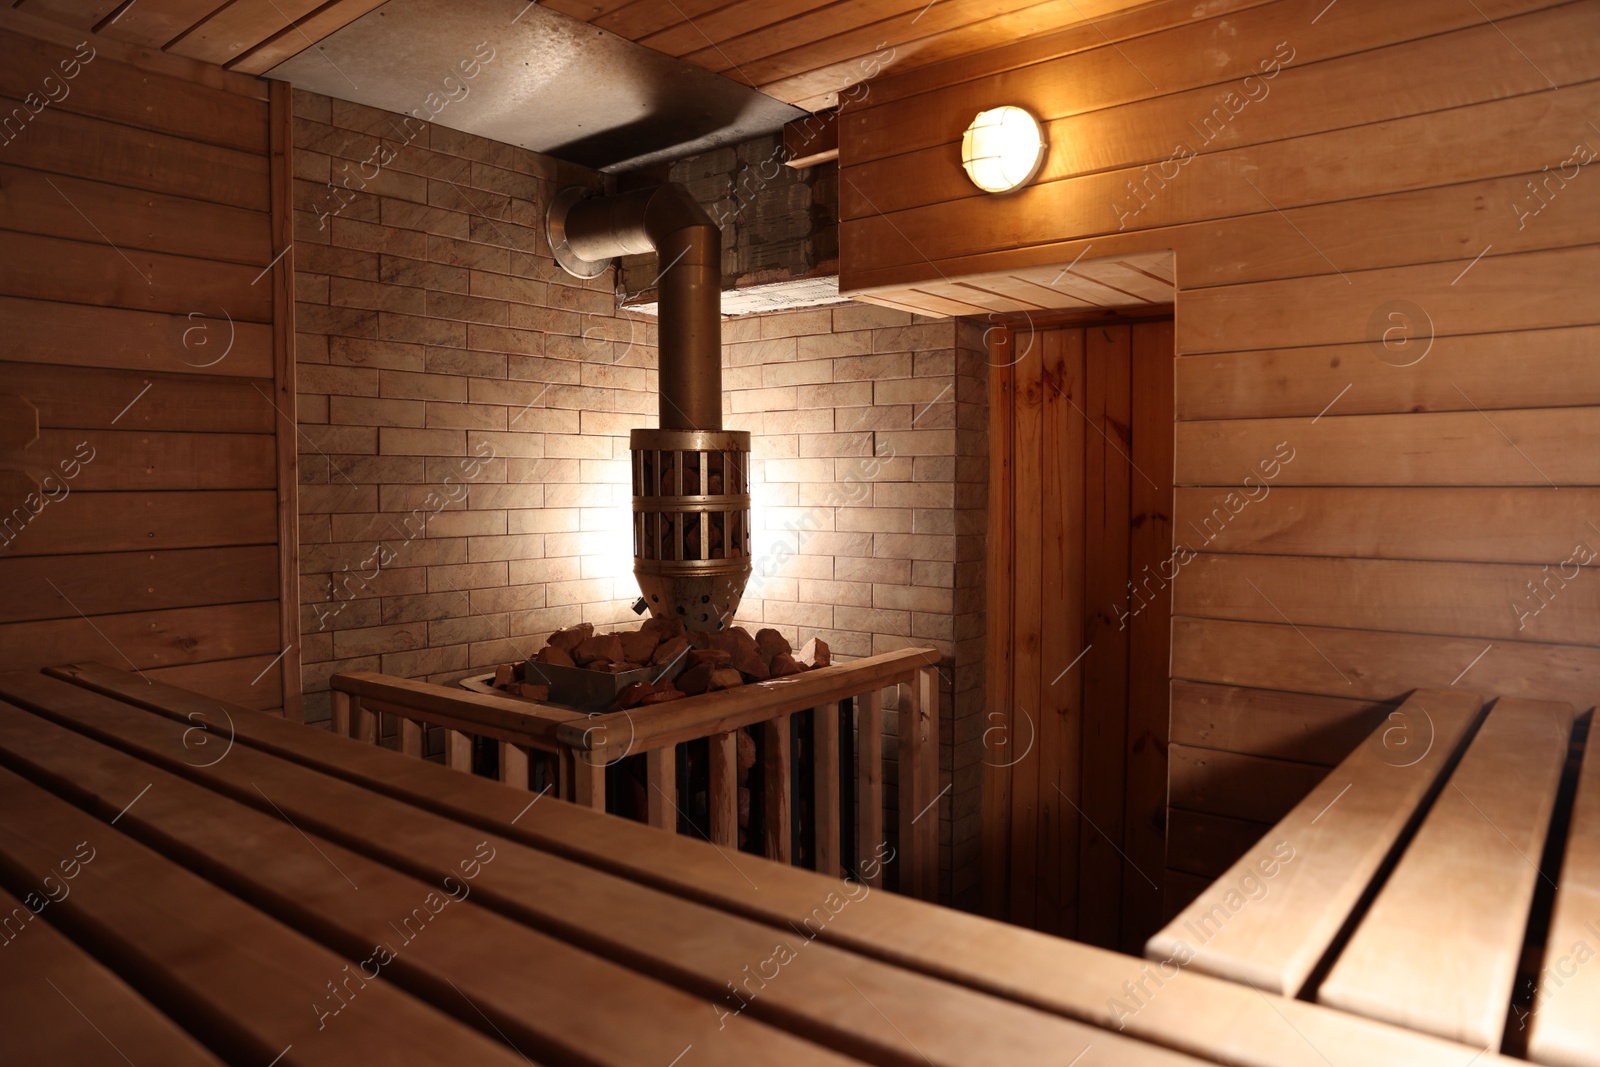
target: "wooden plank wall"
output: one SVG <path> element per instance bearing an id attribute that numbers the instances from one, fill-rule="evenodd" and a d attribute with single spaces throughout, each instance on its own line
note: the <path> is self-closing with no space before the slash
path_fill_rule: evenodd
<path id="1" fill-rule="evenodd" d="M 0 670 L 95 659 L 255 707 L 298 713 L 297 594 L 281 557 L 292 550 L 295 487 L 290 278 L 283 210 L 288 178 L 285 101 L 262 82 L 3 11 L 0 19 L 0 287 L 0 397 L 22 397 L 19 420 L 38 419 L 38 439 L 4 441 L 5 498 L 0 503 Z"/>
<path id="2" fill-rule="evenodd" d="M 1160 924 L 1166 794 L 1169 586 L 1152 578 L 1171 540 L 1172 375 L 1172 323 L 1153 323 L 1011 328 L 992 334 L 990 487 L 997 505 L 989 514 L 990 602 L 987 679 L 985 865 L 1000 876 L 985 879 L 984 908 L 989 914 L 1090 943 L 1136 950 Z"/>
<path id="3" fill-rule="evenodd" d="M 1280 0 L 1220 5 L 1156 4 L 1086 31 L 1035 40 L 875 83 L 869 101 L 845 114 L 841 126 L 842 289 L 901 303 L 919 282 L 1173 248 L 1176 255 L 1176 536 L 1180 549 L 1172 639 L 1169 887 L 1214 875 L 1298 798 L 1410 689 L 1449 686 L 1593 706 L 1600 681 L 1600 407 L 1600 178 L 1587 163 L 1600 155 L 1600 3 L 1541 0 Z M 974 112 L 999 103 L 1024 104 L 1046 119 L 1053 148 L 1039 180 L 1015 197 L 985 197 L 966 184 L 958 165 L 959 133 Z"/>

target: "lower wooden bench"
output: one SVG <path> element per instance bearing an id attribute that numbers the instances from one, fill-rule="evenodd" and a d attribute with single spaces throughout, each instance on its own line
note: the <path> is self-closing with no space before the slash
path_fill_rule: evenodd
<path id="1" fill-rule="evenodd" d="M 121 672 L 97 669 L 93 687 L 33 673 L 0 676 L 0 885 L 15 894 L 53 854 L 92 836 L 116 890 L 84 880 L 53 920 L 71 941 L 225 1062 L 262 1066 L 318 1063 L 844 1064 L 1237 1064 L 1259 1067 L 1340 1067 L 1388 1063 L 1435 1067 L 1511 1063 L 1491 1053 L 1185 970 L 1171 975 L 1142 961 L 699 842 L 230 705 L 225 754 L 191 742 L 197 712 L 217 718 L 218 702 Z"/>
<path id="2" fill-rule="evenodd" d="M 1244 856 L 1148 942 L 1147 959 L 1171 961 L 1259 989 L 1295 996 L 1488 1050 L 1525 1043 L 1530 1059 L 1551 1064 L 1600 1065 L 1600 961 L 1585 969 L 1575 961 L 1592 957 L 1600 946 L 1600 748 L 1592 728 L 1571 813 L 1557 811 L 1574 723 L 1573 709 L 1564 703 L 1502 698 L 1485 712 L 1482 698 L 1456 691 L 1418 691 Z M 1530 922 L 1540 889 L 1553 893 L 1554 907 L 1531 1010 L 1514 1011 L 1515 985 L 1527 938 L 1542 925 Z M 1545 868 L 1546 846 L 1552 824 L 1569 829 L 1560 866 Z M 1530 1028 L 1507 1043 L 1507 1019 Z"/>

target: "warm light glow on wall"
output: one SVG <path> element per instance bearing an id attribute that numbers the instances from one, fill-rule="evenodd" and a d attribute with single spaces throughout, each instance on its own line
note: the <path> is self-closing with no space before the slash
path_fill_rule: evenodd
<path id="1" fill-rule="evenodd" d="M 966 130 L 962 140 L 962 164 L 969 177 L 979 188 L 992 193 L 1009 192 L 1025 184 L 1035 176 L 1043 162 L 1046 146 L 1042 129 L 1038 121 L 1024 109 L 1008 105 L 980 112 Z"/>

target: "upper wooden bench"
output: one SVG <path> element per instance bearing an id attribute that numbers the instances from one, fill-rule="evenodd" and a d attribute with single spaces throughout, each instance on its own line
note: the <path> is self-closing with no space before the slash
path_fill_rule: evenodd
<path id="1" fill-rule="evenodd" d="M 1251 850 L 1148 943 L 1145 954 L 1283 995 L 1312 997 L 1321 1003 L 1487 1050 L 1501 1047 L 1539 882 L 1556 887 L 1555 907 L 1532 1013 L 1528 1047 L 1533 1060 L 1555 1064 L 1600 1064 L 1600 964 L 1585 973 L 1571 959 L 1591 955 L 1600 938 L 1600 758 L 1592 730 L 1559 879 L 1541 866 L 1568 758 L 1574 715 L 1569 704 L 1502 698 L 1485 714 L 1481 697 L 1456 691 L 1418 691 Z"/>

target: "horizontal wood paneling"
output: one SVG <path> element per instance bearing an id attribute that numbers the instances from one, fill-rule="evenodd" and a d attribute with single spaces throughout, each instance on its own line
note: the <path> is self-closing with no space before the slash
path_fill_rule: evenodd
<path id="1" fill-rule="evenodd" d="M 1593 81 L 1555 93 L 1533 93 L 1496 102 L 1196 156 L 1178 169 L 1176 179 L 1156 185 L 1133 221 L 1118 223 L 1139 204 L 1128 183 L 1144 180 L 1142 164 L 1029 187 L 1008 197 L 976 197 L 916 207 L 841 225 L 841 291 L 903 286 L 919 280 L 1008 267 L 1017 262 L 1069 263 L 1086 238 L 1137 230 L 1128 252 L 1176 246 L 1180 254 L 1210 255 L 1207 247 L 1180 241 L 1166 228 L 1280 209 L 1378 196 L 1442 185 L 1436 158 L 1450 158 L 1452 183 L 1528 173 L 1532 159 L 1557 166 L 1571 155 L 1573 135 L 1600 106 L 1600 86 Z M 1044 258 L 990 256 L 991 267 L 970 266 L 962 257 L 1059 242 Z M 1382 167 L 1347 167 L 1336 163 L 1353 158 L 1383 159 Z M 1516 139 L 1484 139 L 1484 128 L 1517 130 Z M 841 190 L 856 180 L 848 161 L 841 170 Z M 1341 292 L 1334 306 L 1347 308 L 1358 297 Z M 1468 247 L 1461 251 L 1462 267 L 1481 249 Z M 1291 226 L 1284 226 L 1283 241 L 1297 239 Z M 1447 287 L 1457 272 L 1440 269 Z M 841 159 L 847 161 L 849 140 L 842 140 Z M 1186 128 L 1173 137 L 1194 138 Z M 1066 238 L 1080 242 L 1067 252 Z M 1206 350 L 1179 345 L 1182 352 Z M 1386 294 L 1369 309 L 1397 294 Z"/>
<path id="2" fill-rule="evenodd" d="M 1174 612 L 1189 616 L 1263 622 L 1291 620 L 1296 624 L 1600 646 L 1600 567 L 1579 567 L 1581 558 L 1600 560 L 1600 535 L 1591 538 L 1590 550 L 1564 567 L 1325 558 L 1203 555 L 1182 570 L 1174 586 Z"/>
<path id="3" fill-rule="evenodd" d="M 21 397 L 37 411 L 41 431 L 26 447 L 0 454 L 8 489 L 0 508 L 0 661 L 9 670 L 87 659 L 142 669 L 179 666 L 169 680 L 264 709 L 284 706 L 284 671 L 291 673 L 298 707 L 298 660 L 287 656 L 258 678 L 283 650 L 284 620 L 280 519 L 293 526 L 293 466 L 289 466 L 287 520 L 280 517 L 281 455 L 294 455 L 293 429 L 273 408 L 281 374 L 273 349 L 278 279 L 265 269 L 288 238 L 274 239 L 269 186 L 269 106 L 262 86 L 212 67 L 94 36 L 86 23 L 67 30 L 8 9 L 0 12 L 0 117 L 9 116 L 0 188 L 0 392 Z M 14 100 L 38 91 L 55 98 L 38 112 L 11 112 Z M 35 3 L 30 8 L 54 17 L 94 16 L 82 6 Z M 163 4 L 158 0 L 124 9 L 144 17 Z M 59 63 L 78 51 L 76 72 Z"/>
<path id="4" fill-rule="evenodd" d="M 1271 829 L 1271 824 L 1206 814 L 1176 808 L 1171 811 L 1169 828 L 1174 846 L 1166 854 L 1169 869 L 1182 871 L 1211 880 L 1221 876 L 1233 862 L 1243 855 Z"/>
<path id="5" fill-rule="evenodd" d="M 275 499 L 272 491 L 220 491 L 212 492 L 114 492 L 74 493 L 58 504 L 46 504 L 9 547 L 9 555 L 52 555 L 272 543 L 277 541 L 271 521 L 275 513 Z M 19 502 L 1 520 L 26 514 L 27 508 Z"/>
<path id="6" fill-rule="evenodd" d="M 13 297 L 62 300 L 99 308 L 120 308 L 185 315 L 196 310 L 215 318 L 220 308 L 236 322 L 271 323 L 271 290 L 251 281 L 262 274 L 261 267 L 217 262 L 134 250 L 120 250 L 100 240 L 80 241 L 0 231 L 0 289 Z"/>
<path id="7" fill-rule="evenodd" d="M 150 372 L 271 379 L 272 372 L 271 328 L 263 324 L 225 319 L 226 307 L 197 307 L 183 314 L 136 311 L 0 296 L 0 315 L 9 325 L 0 335 L 0 357 L 9 361 L 140 370 Z"/>
<path id="8" fill-rule="evenodd" d="M 1171 682 L 1171 741 L 1189 746 L 1333 767 L 1350 753 L 1396 705 L 1390 702 L 1317 696 L 1180 681 Z"/>
<path id="9" fill-rule="evenodd" d="M 277 557 L 273 546 L 236 547 L 66 556 L 0 557 L 0 587 L 8 591 L 0 606 L 0 621 L 11 622 L 135 611 L 144 611 L 274 599 L 277 593 Z"/>
<path id="10" fill-rule="evenodd" d="M 1174 808 L 1266 824 L 1274 823 L 1295 806 L 1329 772 L 1327 767 L 1171 744 L 1169 751 L 1169 804 Z"/>
<path id="11" fill-rule="evenodd" d="M 1501 641 L 1471 638 L 1198 619 L 1174 618 L 1173 678 L 1293 692 L 1396 701 L 1418 688 L 1460 688 L 1476 692 L 1515 696 L 1543 693 L 1588 709 L 1600 698 L 1600 651 L 1590 646 Z"/>
<path id="12" fill-rule="evenodd" d="M 276 655 L 278 634 L 277 601 L 271 601 L 97 616 L 92 620 L 81 617 L 0 625 L 0 670 L 30 669 L 41 665 L 91 661 L 141 669 L 262 655 Z"/>
<path id="13" fill-rule="evenodd" d="M 1236 71 L 1225 74 L 1212 63 L 1194 75 L 1204 87 L 1130 101 L 1124 106 L 1082 110 L 1084 94 L 1072 94 L 1071 113 L 1057 118 L 1066 96 L 1058 83 L 1039 77 L 1017 79 L 1032 85 L 1009 85 L 1007 100 L 1040 115 L 1052 150 L 1034 183 L 1044 184 L 1072 176 L 1165 160 L 1175 150 L 1170 132 L 1192 122 L 1196 147 L 1205 152 L 1227 150 L 1525 94 L 1585 80 L 1600 57 L 1600 12 L 1579 3 L 1487 25 L 1481 19 L 1458 31 L 1320 62 L 1308 62 L 1291 42 L 1304 37 L 1295 33 L 1257 55 L 1230 48 Z M 923 131 L 940 141 L 908 155 L 896 154 L 852 169 L 850 182 L 841 188 L 840 209 L 842 220 L 969 197 L 976 191 L 959 167 L 951 167 L 952 132 L 917 118 L 920 98 L 866 112 L 883 143 L 904 154 L 906 140 Z M 1106 93 L 1124 81 L 1120 95 L 1146 95 L 1150 88 L 1126 56 L 1106 48 L 1097 57 L 1099 70 L 1076 72 L 1080 81 Z M 1505 50 L 1508 35 L 1528 53 L 1529 64 L 1490 68 L 1491 57 Z M 1442 62 L 1469 64 L 1490 74 L 1470 81 L 1438 78 L 1436 71 Z M 1162 70 L 1163 89 L 1174 89 L 1166 67 Z M 1271 77 L 1262 79 L 1262 65 L 1270 62 Z"/>
<path id="14" fill-rule="evenodd" d="M 153 680 L 203 693 L 223 701 L 259 710 L 272 710 L 283 705 L 282 678 L 276 666 L 280 658 L 275 654 L 156 668 L 145 671 L 146 675 Z M 225 729 L 224 722 L 216 722 L 218 730 Z"/>
<path id="15" fill-rule="evenodd" d="M 104 240 L 126 250 L 140 249 L 182 256 L 255 265 L 257 271 L 273 257 L 261 213 L 182 197 L 154 194 L 124 187 L 0 165 L 0 228 L 34 234 L 58 235 L 86 241 Z M 73 205 L 83 203 L 99 205 L 92 222 Z"/>
<path id="16" fill-rule="evenodd" d="M 6 162 L 16 165 L 264 212 L 269 209 L 266 157 L 204 144 L 163 133 L 133 128 L 114 122 L 47 108 L 6 149 Z M 0 96 L 0 113 L 9 113 L 19 102 Z"/>
<path id="17" fill-rule="evenodd" d="M 270 434 L 229 434 L 130 432 L 97 432 L 85 435 L 81 430 L 44 430 L 31 450 L 46 456 L 70 456 L 79 442 L 88 441 L 95 451 L 94 461 L 84 465 L 70 484 L 73 491 L 237 489 L 272 489 L 276 483 L 274 437 Z"/>
<path id="18" fill-rule="evenodd" d="M 1386 330 L 1394 325 L 1412 332 L 1395 334 L 1389 347 L 1380 339 L 1349 344 L 1204 355 L 1177 361 L 1177 415 L 1184 420 L 1316 416 L 1331 404 L 1340 415 L 1472 410 L 1472 399 L 1485 408 L 1527 408 L 1549 403 L 1552 381 L 1562 382 L 1561 399 L 1574 406 L 1600 406 L 1600 361 L 1592 356 L 1600 347 L 1600 328 L 1592 326 L 1520 332 L 1428 337 L 1423 323 L 1399 308 L 1400 319 L 1380 318 Z M 1505 368 L 1514 361 L 1520 372 L 1508 375 Z M 1600 221 L 1599 198 L 1590 217 Z M 1592 183 L 1598 198 L 1600 183 Z"/>
<path id="19" fill-rule="evenodd" d="M 50 106 L 131 127 L 151 130 L 261 156 L 267 149 L 265 101 L 195 83 L 191 80 L 133 67 L 96 51 L 87 65 L 79 65 L 77 76 L 66 82 L 67 92 Z M 10 60 L 0 72 L 0 95 L 21 100 L 30 92 L 39 92 L 46 75 L 62 80 L 61 62 L 77 55 L 75 48 L 38 40 L 0 27 L 0 49 Z"/>
<path id="20" fill-rule="evenodd" d="M 1227 503 L 1231 489 L 1181 488 L 1176 491 L 1176 535 L 1179 543 L 1195 551 L 1517 563 L 1555 566 L 1570 558 L 1580 541 L 1600 549 L 1600 535 L 1584 517 L 1600 515 L 1600 489 L 1586 487 L 1554 489 L 1541 487 L 1464 488 L 1273 488 L 1266 499 L 1236 511 L 1240 493 Z"/>
<path id="21" fill-rule="evenodd" d="M 1460 0 L 1285 0 L 1226 11 L 1190 10 L 1173 26 L 1103 41 L 1026 42 L 883 81 L 840 121 L 841 290 L 913 310 L 953 296 L 982 305 L 985 280 L 1171 249 L 1176 269 L 1177 393 L 1175 539 L 1199 560 L 1180 554 L 1172 671 L 1173 747 L 1210 745 L 1239 756 L 1314 751 L 1308 739 L 1327 730 L 1323 760 L 1381 705 L 1424 685 L 1592 704 L 1600 645 L 1596 570 L 1560 566 L 1600 540 L 1600 364 L 1592 358 L 1600 319 L 1600 194 L 1587 161 L 1600 156 L 1600 9 L 1593 4 Z M 1028 105 L 1051 124 L 1051 155 L 1039 179 L 1011 197 L 986 197 L 967 186 L 958 168 L 959 133 L 976 110 L 1000 102 Z M 1271 79 L 1247 78 L 1267 59 L 1283 65 Z"/>
<path id="22" fill-rule="evenodd" d="M 1287 443 L 1293 454 L 1273 480 L 1275 485 L 1448 486 L 1523 485 L 1584 486 L 1600 482 L 1600 407 L 1550 408 L 1287 419 L 1219 420 L 1181 423 L 1177 431 L 1177 483 L 1185 485 L 1227 485 L 1238 483 Z M 1476 401 L 1486 410 L 1494 401 L 1490 393 Z"/>
<path id="23" fill-rule="evenodd" d="M 853 150 L 847 161 L 852 165 L 960 140 L 975 94 L 1029 106 L 1044 120 L 1104 110 L 1120 111 L 1126 106 L 1202 87 L 1234 82 L 1259 72 L 1259 61 L 1271 56 L 1278 41 L 1292 42 L 1295 67 L 1358 54 L 1398 42 L 1482 25 L 1487 20 L 1554 6 L 1553 0 L 1509 0 L 1397 5 L 1378 0 L 1340 0 L 1337 10 L 1323 11 L 1327 0 L 1281 0 L 1262 4 L 1156 5 L 1053 40 L 1027 41 L 925 70 L 879 79 L 865 104 L 842 115 Z"/>
<path id="24" fill-rule="evenodd" d="M 18 34 L 70 48 L 87 39 L 91 39 L 97 53 L 140 70 L 164 75 L 264 102 L 268 95 L 265 84 L 259 79 L 234 74 L 215 65 L 165 53 L 99 33 L 90 38 L 85 33 L 116 13 L 103 8 L 105 0 L 19 0 L 19 9 L 0 10 L 0 24 Z M 108 28 L 115 34 L 117 25 L 134 16 L 133 5 Z M 145 18 L 145 12 L 138 12 L 138 18 Z"/>
<path id="25" fill-rule="evenodd" d="M 247 433 L 273 433 L 277 416 L 262 395 L 270 390 L 270 381 L 205 377 L 199 374 L 147 374 L 134 371 L 38 364 L 0 363 L 0 377 L 7 390 L 27 397 L 39 413 L 40 427 L 58 428 Z M 225 341 L 226 323 L 217 323 L 218 341 Z M 191 358 L 204 363 L 203 349 L 198 344 Z M 186 323 L 185 328 L 200 323 L 196 320 Z"/>
<path id="26" fill-rule="evenodd" d="M 1474 265 L 1472 258 L 1484 249 L 1467 251 L 1459 261 L 1184 291 L 1183 315 L 1178 323 L 1178 352 L 1186 354 L 1381 340 L 1391 321 L 1382 313 L 1386 308 L 1421 309 L 1409 313 L 1420 322 L 1405 328 L 1448 335 L 1589 325 L 1600 319 L 1600 296 L 1589 282 L 1600 270 L 1600 246 L 1507 255 L 1486 255 Z"/>

